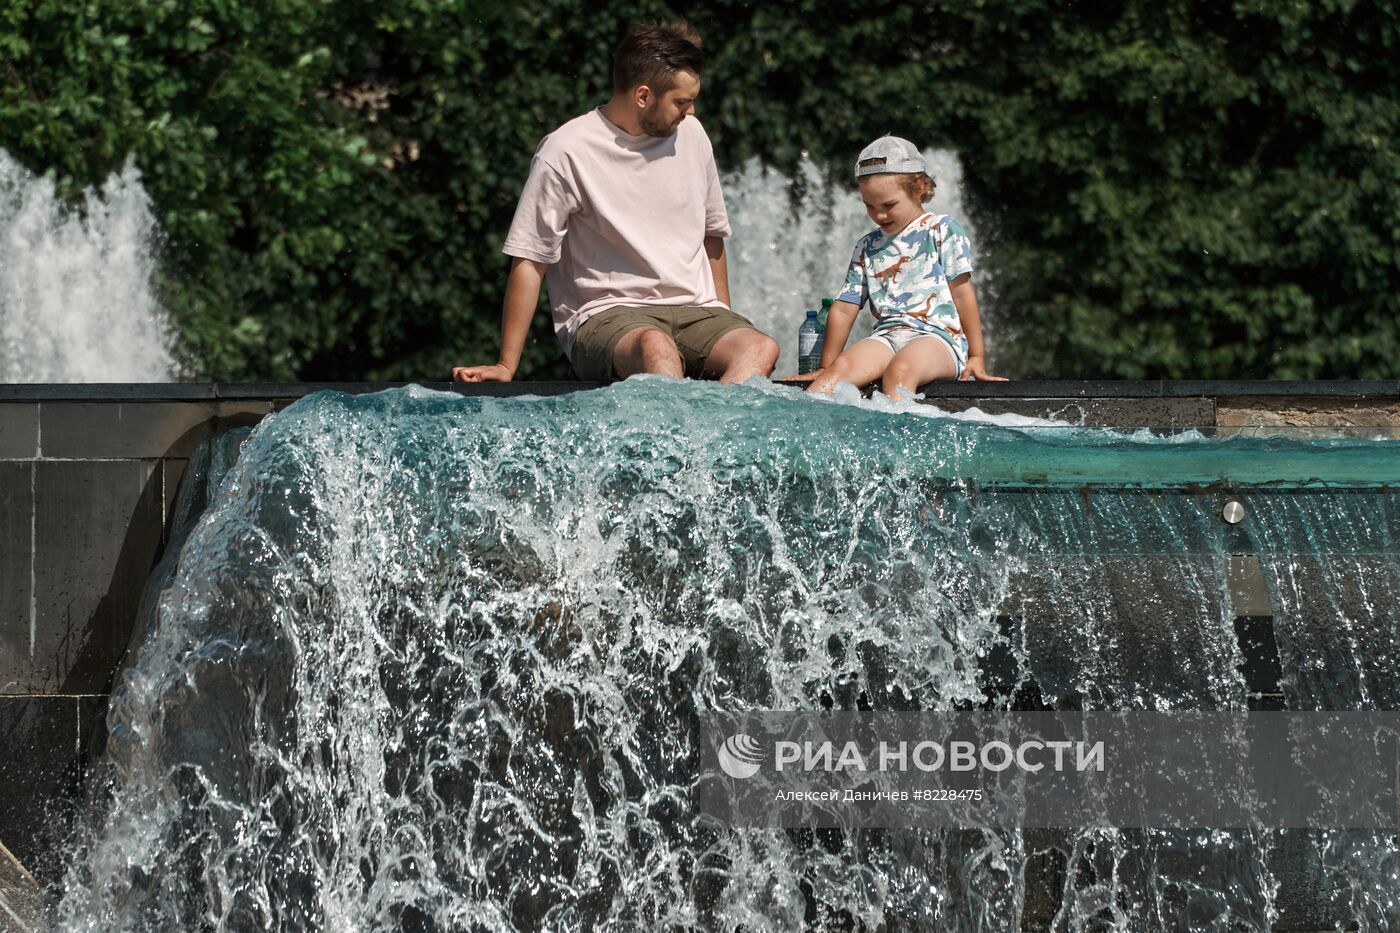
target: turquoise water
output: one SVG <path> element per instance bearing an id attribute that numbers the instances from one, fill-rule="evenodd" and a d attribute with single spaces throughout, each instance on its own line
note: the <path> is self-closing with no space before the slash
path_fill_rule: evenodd
<path id="1" fill-rule="evenodd" d="M 1312 431 L 1256 436 L 1242 432 L 1208 436 L 1196 430 L 1164 436 L 1145 431 L 1127 435 L 1111 430 L 1037 428 L 1013 430 L 985 428 L 978 459 L 962 477 L 990 486 L 1017 484 L 1071 486 L 1090 484 L 1160 489 L 1207 485 L 1318 489 L 1394 486 L 1400 477 L 1395 438 L 1335 437 Z"/>
<path id="2" fill-rule="evenodd" d="M 1395 440 L 1284 435 L 1216 437 L 927 417 L 927 408 L 821 402 L 787 390 L 644 379 L 554 398 L 463 398 L 411 389 L 366 396 L 315 395 L 264 421 L 241 445 L 227 439 L 208 471 L 216 492 L 186 539 L 112 705 L 100 801 L 76 840 L 56 926 L 67 929 L 854 929 L 1267 929 L 1280 926 L 1300 892 L 1296 834 L 1073 831 L 1049 835 L 990 829 L 824 833 L 726 830 L 698 820 L 689 800 L 697 766 L 697 713 L 704 710 L 1050 708 L 1243 709 L 1251 703 L 1228 581 L 1231 554 L 1255 554 L 1269 592 L 1284 701 L 1291 708 L 1391 708 L 1400 699 Z M 1400 911 L 1393 838 L 1320 833 L 1300 843 L 1324 915 L 1384 926 Z M 1247 519 L 1232 527 L 1218 517 L 1227 497 L 1246 503 Z"/>

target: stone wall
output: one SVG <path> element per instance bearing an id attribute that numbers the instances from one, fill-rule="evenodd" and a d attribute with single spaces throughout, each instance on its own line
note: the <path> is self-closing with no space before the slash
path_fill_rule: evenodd
<path id="1" fill-rule="evenodd" d="M 231 426 L 255 422 L 273 408 L 269 400 L 180 399 L 177 387 L 159 387 L 160 397 L 142 397 L 143 390 L 86 387 L 65 397 L 53 387 L 8 387 L 0 402 L 0 750 L 0 841 L 19 863 L 40 871 L 52 828 L 62 823 L 51 810 L 70 801 L 87 759 L 102 736 L 105 705 L 130 638 L 145 581 L 165 542 L 166 516 L 187 458 L 200 442 Z"/>

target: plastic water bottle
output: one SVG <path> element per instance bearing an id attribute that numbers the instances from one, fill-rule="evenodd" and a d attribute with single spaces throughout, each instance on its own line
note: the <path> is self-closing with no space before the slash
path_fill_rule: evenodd
<path id="1" fill-rule="evenodd" d="M 822 332 L 818 322 L 818 312 L 814 310 L 807 310 L 805 319 L 799 329 L 798 342 L 799 374 L 811 373 L 819 368 L 824 341 Z"/>

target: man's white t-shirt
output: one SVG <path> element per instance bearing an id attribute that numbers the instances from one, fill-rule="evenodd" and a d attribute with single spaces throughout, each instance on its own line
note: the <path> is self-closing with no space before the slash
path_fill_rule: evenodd
<path id="1" fill-rule="evenodd" d="M 711 145 L 699 121 L 687 116 L 670 137 L 634 136 L 613 125 L 598 108 L 566 123 L 539 143 L 502 252 L 548 264 L 546 278 L 556 334 L 570 358 L 579 326 L 590 317 L 609 308 L 628 305 L 727 307 L 718 297 L 703 242 L 706 236 L 729 237 L 730 229 Z"/>

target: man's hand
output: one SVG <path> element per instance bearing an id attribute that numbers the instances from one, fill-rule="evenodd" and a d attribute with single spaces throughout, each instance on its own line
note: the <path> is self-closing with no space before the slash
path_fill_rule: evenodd
<path id="1" fill-rule="evenodd" d="M 986 370 L 984 358 L 979 356 L 970 356 L 966 367 L 961 379 L 966 380 L 991 381 L 1009 381 L 1006 377 L 991 376 Z"/>
<path id="2" fill-rule="evenodd" d="M 452 368 L 452 379 L 457 382 L 507 382 L 512 380 L 519 365 L 530 323 L 535 311 L 547 265 L 531 260 L 517 257 L 512 259 L 502 313 L 502 339 L 500 355 L 496 364 L 480 366 L 462 366 Z"/>
<path id="3" fill-rule="evenodd" d="M 512 380 L 514 372 L 501 363 L 491 365 L 462 367 L 453 367 L 452 376 L 454 382 L 508 382 Z"/>

